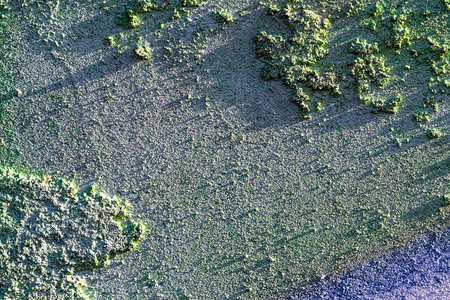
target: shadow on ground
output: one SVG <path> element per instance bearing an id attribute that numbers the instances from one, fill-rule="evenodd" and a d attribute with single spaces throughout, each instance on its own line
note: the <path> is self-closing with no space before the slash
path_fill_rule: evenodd
<path id="1" fill-rule="evenodd" d="M 319 282 L 311 290 L 297 291 L 284 299 L 405 299 L 447 299 L 450 292 L 450 278 L 449 274 L 450 268 L 450 228 L 440 234 L 434 234 L 406 248 L 380 260 L 373 261 L 366 265 L 348 272 L 344 276 Z"/>

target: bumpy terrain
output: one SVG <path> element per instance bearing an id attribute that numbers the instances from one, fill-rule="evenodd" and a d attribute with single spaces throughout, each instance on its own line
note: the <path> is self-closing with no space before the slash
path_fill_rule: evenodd
<path id="1" fill-rule="evenodd" d="M 3 261 L 12 256 L 19 268 L 3 264 L 15 285 L 1 282 L 2 293 L 13 299 L 47 290 L 55 297 L 87 297 L 99 299 L 262 299 L 282 297 L 380 257 L 425 236 L 448 228 L 449 205 L 443 200 L 449 192 L 450 86 L 450 3 L 445 0 L 400 1 L 336 0 L 331 1 L 169 0 L 42 1 L 26 0 L 0 0 L 0 163 L 3 168 L 2 224 L 10 234 L 2 238 Z M 125 202 L 91 191 L 84 194 L 59 181 L 45 178 L 62 178 L 79 183 L 81 191 L 89 191 L 88 186 L 100 186 Z M 146 228 L 145 238 L 135 245 L 144 229 L 126 218 L 126 201 Z M 26 288 L 19 283 L 25 279 L 37 283 Z M 30 255 L 43 257 L 31 265 Z M 51 212 L 61 220 L 51 223 Z M 73 231 L 79 221 L 82 231 Z M 15 208 L 23 200 L 25 208 Z"/>
<path id="2" fill-rule="evenodd" d="M 91 271 L 106 266 L 111 258 L 121 253 L 131 250 L 136 242 L 142 238 L 145 228 L 143 224 L 137 223 L 129 218 L 128 205 L 116 198 L 112 198 L 92 188 L 86 193 L 79 192 L 73 184 L 63 180 L 53 180 L 48 177 L 27 176 L 3 168 L 0 172 L 0 205 L 1 209 L 0 230 L 0 268 L 2 276 L 0 280 L 0 295 L 2 299 L 84 299 L 88 297 L 82 292 L 86 284 L 82 276 L 77 275 L 83 271 Z"/>

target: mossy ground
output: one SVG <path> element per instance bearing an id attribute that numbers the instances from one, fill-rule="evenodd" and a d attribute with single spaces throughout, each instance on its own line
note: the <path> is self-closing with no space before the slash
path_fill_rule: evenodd
<path id="1" fill-rule="evenodd" d="M 276 14 L 288 4 L 300 6 L 307 3 L 276 2 L 259 4 L 252 1 L 209 1 L 182 11 L 181 2 L 171 9 L 137 13 L 143 24 L 135 28 L 118 25 L 131 2 L 111 1 L 50 1 L 44 4 L 30 2 L 24 7 L 13 6 L 8 13 L 18 16 L 16 50 L 8 50 L 18 68 L 5 92 L 21 90 L 24 96 L 10 98 L 17 112 L 6 124 L 17 133 L 14 141 L 2 136 L 8 148 L 18 149 L 13 165 L 76 179 L 84 186 L 96 183 L 130 202 L 148 225 L 147 237 L 139 248 L 92 275 L 87 275 L 87 291 L 101 299 L 116 298 L 146 299 L 151 298 L 182 299 L 191 296 L 198 299 L 268 298 L 379 256 L 411 241 L 419 235 L 449 225 L 441 209 L 442 195 L 448 192 L 449 133 L 448 90 L 446 86 L 448 24 L 444 16 L 447 12 L 442 1 L 379 2 L 365 1 L 317 1 L 304 8 L 330 22 L 319 59 L 305 66 L 309 77 L 328 72 L 334 74 L 341 94 L 333 96 L 333 90 L 316 88 L 310 81 L 296 82 L 303 90 L 293 90 L 282 80 L 265 80 L 260 75 L 267 63 L 257 53 L 257 38 L 262 30 L 289 40 L 294 31 Z M 365 55 L 375 55 L 389 70 L 389 82 L 379 85 L 369 77 L 369 87 L 358 93 L 357 75 L 352 73 L 352 65 Z M 399 94 L 403 100 L 396 114 L 371 111 Z M 303 120 L 291 98 L 308 99 L 311 120 Z M 148 43 L 153 55 L 150 60 L 140 60 L 135 53 L 139 38 Z M 365 50 L 349 51 L 357 39 L 378 45 L 379 52 L 367 54 Z M 234 17 L 227 25 L 217 21 L 216 11 L 227 11 Z M 429 139 L 426 130 L 435 128 L 444 134 L 441 138 Z M 418 122 L 413 114 L 423 110 L 428 113 L 428 122 Z M 7 162 L 10 156 L 4 155 L 1 162 Z M 104 38 L 114 37 L 114 44 Z M 373 99 L 366 104 L 359 99 Z"/>
<path id="2" fill-rule="evenodd" d="M 39 177 L 21 174 L 10 169 L 1 168 L 0 174 L 0 268 L 2 276 L 0 280 L 0 298 L 6 299 L 88 299 L 83 290 L 86 286 L 83 276 L 79 276 L 80 272 L 93 271 L 106 266 L 111 258 L 134 248 L 135 243 L 144 236 L 145 226 L 130 219 L 128 204 L 116 198 L 108 196 L 94 188 L 84 192 L 79 191 L 73 182 L 47 177 Z"/>

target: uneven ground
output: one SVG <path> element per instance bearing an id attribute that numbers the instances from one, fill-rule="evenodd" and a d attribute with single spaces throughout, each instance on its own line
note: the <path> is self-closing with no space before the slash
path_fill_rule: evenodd
<path id="1" fill-rule="evenodd" d="M 303 291 L 291 297 L 292 300 L 297 299 L 434 299 L 446 299 L 450 293 L 448 272 L 449 268 L 449 231 L 447 228 L 444 233 L 431 236 L 379 260 L 370 263 L 349 272 L 339 279 L 325 281 L 309 291 Z"/>
<path id="2" fill-rule="evenodd" d="M 105 268 L 81 274 L 87 281 L 86 293 L 98 299 L 240 299 L 280 297 L 287 291 L 312 285 L 320 279 L 359 265 L 448 226 L 447 205 L 442 203 L 444 194 L 449 193 L 449 128 L 449 24 L 444 0 L 380 2 L 364 1 L 314 1 L 311 7 L 280 1 L 277 8 L 266 3 L 210 0 L 203 5 L 182 7 L 181 1 L 155 1 L 160 10 L 126 13 L 129 1 L 3 1 L 0 22 L 1 164 L 18 170 L 72 179 L 79 183 L 81 190 L 95 184 L 129 202 L 134 215 L 147 226 L 146 236 L 132 252 L 125 253 Z M 330 27 L 319 33 L 313 28 L 305 40 L 317 42 L 308 62 L 293 57 L 290 40 L 303 25 L 289 25 L 286 19 L 309 15 L 312 20 L 329 21 Z M 260 31 L 282 36 L 289 44 L 269 44 L 261 53 Z M 308 67 L 306 80 L 289 81 L 290 67 Z M 260 75 L 267 65 L 273 66 L 272 80 L 266 80 Z M 379 83 L 380 72 L 388 71 L 389 81 Z M 311 99 L 293 98 L 300 89 Z M 400 94 L 403 103 L 388 104 Z M 357 49 L 357 37 L 366 48 Z M 370 50 L 376 42 L 380 51 Z M 337 83 L 341 94 L 333 93 Z"/>

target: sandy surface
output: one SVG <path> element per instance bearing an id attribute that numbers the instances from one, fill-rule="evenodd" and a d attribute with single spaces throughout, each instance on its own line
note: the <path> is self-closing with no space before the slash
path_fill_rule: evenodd
<path id="1" fill-rule="evenodd" d="M 450 268 L 450 230 L 446 229 L 442 234 L 434 234 L 379 260 L 373 261 L 356 269 L 347 272 L 341 278 L 325 279 L 315 287 L 308 291 L 304 291 L 292 296 L 288 299 L 437 299 L 448 299 L 450 295 L 450 278 L 449 274 Z"/>
<path id="2" fill-rule="evenodd" d="M 311 97 L 311 120 L 301 119 L 298 105 L 291 102 L 292 92 L 281 80 L 266 81 L 260 76 L 265 61 L 257 57 L 255 40 L 263 25 L 280 22 L 267 14 L 268 8 L 253 1 L 209 1 L 205 6 L 189 8 L 179 19 L 172 20 L 173 10 L 142 15 L 142 25 L 134 29 L 118 25 L 117 21 L 124 13 L 128 2 L 120 1 L 26 1 L 26 7 L 11 1 L 11 9 L 2 11 L 1 86 L 0 163 L 24 171 L 74 179 L 82 189 L 94 184 L 130 203 L 133 216 L 147 225 L 148 232 L 135 251 L 122 255 L 105 268 L 83 275 L 89 284 L 85 292 L 100 299 L 224 299 L 267 298 L 321 277 L 354 268 L 412 241 L 422 235 L 448 227 L 448 216 L 440 212 L 442 195 L 449 192 L 450 128 L 449 89 L 436 80 L 429 84 L 432 71 L 431 65 L 419 61 L 406 47 L 399 52 L 385 45 L 392 26 L 389 7 L 380 32 L 372 32 L 363 23 L 372 17 L 368 12 L 356 10 L 346 17 L 351 7 L 338 1 L 318 1 L 312 9 L 340 16 L 331 18 L 331 28 L 327 37 L 329 54 L 313 67 L 321 72 L 334 68 L 339 74 L 341 96 L 335 97 L 328 91 L 305 89 Z M 400 93 L 405 100 L 397 114 L 371 113 L 372 106 L 359 101 L 351 68 L 358 55 L 347 50 L 358 35 L 380 43 L 386 65 L 392 68 L 390 81 L 383 90 L 372 83 L 367 94 L 378 99 L 389 98 Z M 443 2 L 437 0 L 425 7 L 424 1 L 406 4 L 416 11 L 411 28 L 412 35 L 422 34 L 442 38 L 448 35 Z M 152 46 L 152 60 L 140 60 L 133 51 L 140 37 Z M 215 16 L 223 9 L 230 11 L 236 20 L 224 26 Z M 417 122 L 412 114 L 423 109 L 429 110 L 429 123 Z M 427 136 L 427 129 L 438 128 L 444 136 L 433 139 Z M 412 46 L 429 47 L 421 38 Z M 373 9 L 371 1 L 362 1 L 364 9 Z M 429 20 L 421 12 L 431 8 Z M 115 37 L 115 46 L 106 39 L 109 35 Z M 324 104 L 321 112 L 315 109 L 318 102 Z"/>

